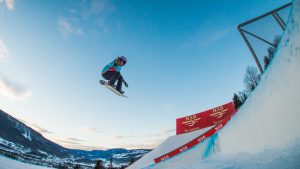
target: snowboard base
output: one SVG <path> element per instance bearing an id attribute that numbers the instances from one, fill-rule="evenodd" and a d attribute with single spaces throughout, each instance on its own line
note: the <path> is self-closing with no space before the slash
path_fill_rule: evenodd
<path id="1" fill-rule="evenodd" d="M 108 84 L 105 80 L 101 80 L 99 81 L 101 85 L 115 93 L 115 94 L 119 96 L 128 98 L 128 97 L 118 91 L 112 86 Z"/>

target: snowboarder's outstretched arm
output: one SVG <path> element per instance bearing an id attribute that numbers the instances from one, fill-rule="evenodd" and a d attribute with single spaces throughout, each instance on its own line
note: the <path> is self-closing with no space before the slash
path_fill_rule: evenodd
<path id="1" fill-rule="evenodd" d="M 128 85 L 126 81 L 124 79 L 123 82 L 126 88 L 127 86 L 128 88 Z"/>

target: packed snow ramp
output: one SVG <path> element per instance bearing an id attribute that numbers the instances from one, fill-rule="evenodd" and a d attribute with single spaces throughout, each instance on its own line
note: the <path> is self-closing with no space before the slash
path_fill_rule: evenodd
<path id="1" fill-rule="evenodd" d="M 170 168 L 174 169 L 193 168 L 188 166 L 198 166 L 204 158 L 216 154 L 232 155 L 242 153 L 254 153 L 261 152 L 267 149 L 270 150 L 282 148 L 299 142 L 300 138 L 299 122 L 300 118 L 300 101 L 299 103 L 300 90 L 300 0 L 294 0 L 288 23 L 279 45 L 273 59 L 265 72 L 262 76 L 259 84 L 236 114 L 234 114 L 228 124 L 212 136 L 196 145 L 192 148 L 173 157 L 155 164 L 154 159 L 167 153 L 177 148 L 198 137 L 209 130 L 213 127 L 206 128 L 202 130 L 170 137 L 166 141 L 128 168 L 130 169 L 140 169 L 145 168 L 166 169 Z"/>

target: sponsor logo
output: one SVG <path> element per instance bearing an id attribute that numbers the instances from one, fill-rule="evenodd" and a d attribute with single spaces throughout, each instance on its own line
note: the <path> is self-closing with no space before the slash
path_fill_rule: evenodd
<path id="1" fill-rule="evenodd" d="M 188 116 L 187 115 L 186 120 L 185 122 L 181 122 L 184 124 L 190 127 L 194 126 L 201 118 L 197 118 L 197 116 L 195 115 L 190 115 L 192 116 Z"/>
<path id="2" fill-rule="evenodd" d="M 188 147 L 186 146 L 183 147 L 178 150 L 181 152 L 182 152 L 188 149 Z"/>
<path id="3" fill-rule="evenodd" d="M 225 114 L 228 109 L 224 109 L 223 106 L 219 106 L 219 107 L 213 109 L 213 113 L 209 115 L 216 118 L 222 118 L 224 114 Z"/>
<path id="4" fill-rule="evenodd" d="M 222 130 L 223 124 L 221 124 L 219 125 L 215 128 L 215 131 L 219 131 L 221 128 Z"/>
<path id="5" fill-rule="evenodd" d="M 169 159 L 169 155 L 167 155 L 163 157 L 162 156 L 161 161 L 163 161 Z"/>
<path id="6" fill-rule="evenodd" d="M 205 135 L 201 136 L 198 140 L 198 142 L 200 142 L 206 139 L 206 136 Z"/>

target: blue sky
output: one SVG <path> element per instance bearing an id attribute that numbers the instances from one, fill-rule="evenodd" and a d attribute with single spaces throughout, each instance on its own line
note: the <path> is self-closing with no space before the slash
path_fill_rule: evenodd
<path id="1" fill-rule="evenodd" d="M 231 101 L 234 92 L 244 89 L 243 78 L 247 65 L 255 65 L 252 57 L 236 28 L 238 24 L 290 2 L 286 0 L 270 1 L 272 0 L 255 1 L 245 0 L 241 1 L 233 0 L 222 1 L 194 0 L 185 1 L 181 0 L 75 0 L 53 0 L 49 1 L 27 0 L 0 0 L 0 108 L 39 131 L 48 138 L 66 147 L 86 149 L 101 149 L 121 147 L 128 148 L 153 148 L 168 136 L 175 134 L 175 119 L 187 115 L 196 113 Z M 101 69 L 118 55 L 125 55 L 128 59 L 128 64 L 122 69 L 122 73 L 130 88 L 125 88 L 128 99 L 118 97 L 106 89 L 100 86 L 98 82 L 101 77 Z"/>

